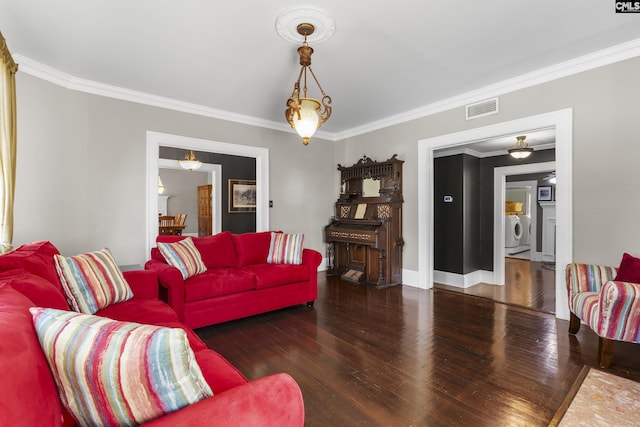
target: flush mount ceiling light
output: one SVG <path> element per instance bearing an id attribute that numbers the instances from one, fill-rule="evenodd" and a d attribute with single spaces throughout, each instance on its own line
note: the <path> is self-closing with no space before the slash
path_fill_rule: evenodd
<path id="1" fill-rule="evenodd" d="M 186 152 L 185 153 L 185 159 L 183 160 L 178 161 L 181 167 L 190 171 L 199 169 L 202 165 L 202 163 L 198 160 L 197 160 L 193 151 L 194 150 L 190 150 Z"/>
<path id="2" fill-rule="evenodd" d="M 321 12 L 307 9 L 299 9 L 282 13 L 276 22 L 276 29 L 283 38 L 296 41 L 290 29 L 295 20 L 299 22 L 295 27 L 299 37 L 303 38 L 302 46 L 297 49 L 300 59 L 301 68 L 292 93 L 288 100 L 285 115 L 287 121 L 297 132 L 302 137 L 304 145 L 308 145 L 309 139 L 322 124 L 328 120 L 332 113 L 331 98 L 324 91 L 311 67 L 311 56 L 314 51 L 309 45 L 309 41 L 316 30 L 318 24 L 323 31 L 315 40 L 324 41 L 332 35 L 335 27 L 332 20 Z M 309 74 L 320 91 L 321 100 L 308 96 L 307 78 Z"/>
<path id="3" fill-rule="evenodd" d="M 548 176 L 543 179 L 549 181 L 549 183 L 554 184 L 556 184 L 557 179 L 556 178 L 556 171 L 552 171 Z"/>
<path id="4" fill-rule="evenodd" d="M 534 150 L 525 142 L 526 136 L 516 136 L 517 142 L 514 148 L 508 150 L 508 153 L 513 157 L 517 159 L 523 159 L 529 156 Z"/>

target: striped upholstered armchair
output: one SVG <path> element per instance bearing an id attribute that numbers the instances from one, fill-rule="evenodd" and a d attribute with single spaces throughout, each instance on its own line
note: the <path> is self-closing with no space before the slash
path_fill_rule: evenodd
<path id="1" fill-rule="evenodd" d="M 608 368 L 612 360 L 615 341 L 620 341 L 640 343 L 640 284 L 630 282 L 615 280 L 620 278 L 619 268 L 586 264 L 572 263 L 566 267 L 566 276 L 570 313 L 569 333 L 573 334 L 577 333 L 582 321 L 592 329 L 599 337 L 599 352 L 598 357 L 599 365 L 603 368 Z"/>

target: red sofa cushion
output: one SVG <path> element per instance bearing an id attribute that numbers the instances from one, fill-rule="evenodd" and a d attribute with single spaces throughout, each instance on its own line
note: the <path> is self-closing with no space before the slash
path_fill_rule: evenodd
<path id="1" fill-rule="evenodd" d="M 256 289 L 262 289 L 297 282 L 309 280 L 309 268 L 304 265 L 276 264 L 258 264 L 246 266 L 243 270 L 254 274 L 256 278 Z"/>
<path id="2" fill-rule="evenodd" d="M 62 293 L 62 287 L 55 267 L 53 256 L 59 254 L 58 250 L 51 242 L 45 241 L 40 241 L 23 245 L 8 253 L 0 256 L 0 271 L 13 270 L 11 269 L 21 268 L 45 279 L 56 285 Z"/>
<path id="3" fill-rule="evenodd" d="M 9 286 L 21 293 L 31 300 L 35 306 L 65 310 L 69 310 L 69 307 L 61 291 L 52 283 L 41 277 L 22 269 L 6 271 L 0 273 L 0 283 L 4 286 Z"/>
<path id="4" fill-rule="evenodd" d="M 238 263 L 237 264 L 238 267 L 242 267 L 247 265 L 260 264 L 266 263 L 269 251 L 271 239 L 271 231 L 265 232 L 250 233 L 238 234 L 233 234 L 232 236 Z"/>
<path id="5" fill-rule="evenodd" d="M 179 322 L 178 316 L 172 308 L 160 300 L 148 299 L 141 300 L 137 299 L 133 299 L 109 306 L 95 313 L 95 315 L 109 318 L 114 320 L 184 329 L 186 333 L 191 347 L 195 351 L 207 347 L 194 332 L 183 324 Z"/>
<path id="6" fill-rule="evenodd" d="M 252 290 L 256 287 L 255 277 L 251 273 L 233 268 L 219 268 L 208 270 L 206 272 L 190 278 L 185 281 L 185 302 L 191 302 L 218 296 Z"/>
<path id="7" fill-rule="evenodd" d="M 210 386 L 215 395 L 224 391 L 249 382 L 245 376 L 219 354 L 215 351 L 210 349 L 205 349 L 194 351 L 196 360 L 201 369 L 203 376 Z"/>
<path id="8" fill-rule="evenodd" d="M 237 263 L 236 255 L 231 233 L 227 231 L 218 234 L 201 238 L 194 238 L 194 244 L 201 254 L 203 261 L 207 268 L 214 268 L 235 267 Z"/>
<path id="9" fill-rule="evenodd" d="M 56 387 L 48 365 L 40 346 L 28 309 L 35 304 L 10 286 L 0 283 L 0 355 L 0 376 L 2 383 L 0 387 L 0 425 L 29 427 L 61 425 L 63 411 Z"/>

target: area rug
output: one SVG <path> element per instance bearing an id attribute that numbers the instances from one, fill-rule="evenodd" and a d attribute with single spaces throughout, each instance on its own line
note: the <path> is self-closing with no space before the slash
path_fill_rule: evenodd
<path id="1" fill-rule="evenodd" d="M 640 422 L 640 383 L 585 366 L 574 383 L 551 423 L 550 426 L 570 427 L 575 426 L 638 426 Z"/>

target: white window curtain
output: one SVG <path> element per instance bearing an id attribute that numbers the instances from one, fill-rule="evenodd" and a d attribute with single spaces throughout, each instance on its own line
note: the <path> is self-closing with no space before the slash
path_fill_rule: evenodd
<path id="1" fill-rule="evenodd" d="M 17 131 L 15 76 L 18 68 L 9 51 L 5 39 L 0 31 L 0 228 L 0 253 L 6 253 L 12 249 L 13 231 L 13 218 L 15 183 Z"/>

